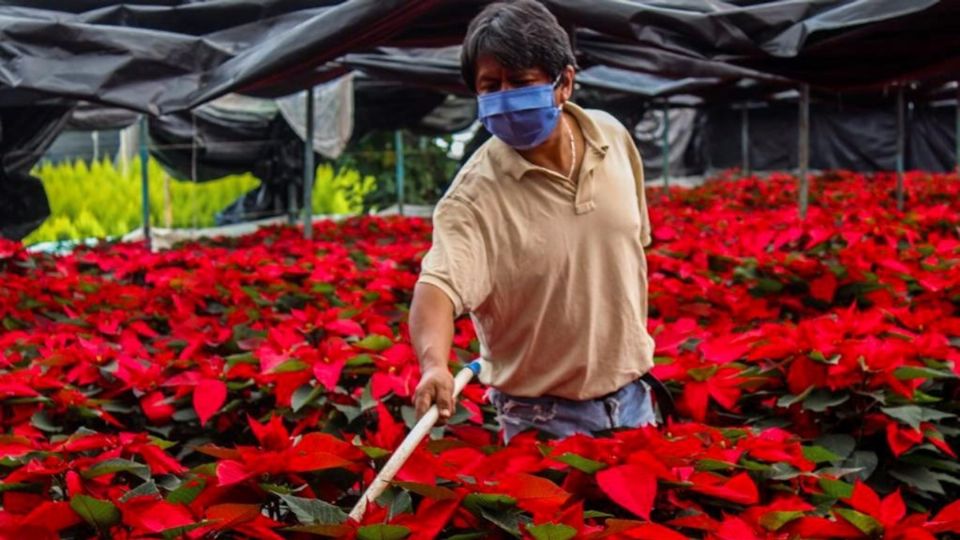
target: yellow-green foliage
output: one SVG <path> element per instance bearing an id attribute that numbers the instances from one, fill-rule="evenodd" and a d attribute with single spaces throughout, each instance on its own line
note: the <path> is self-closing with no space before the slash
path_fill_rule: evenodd
<path id="1" fill-rule="evenodd" d="M 51 207 L 51 216 L 35 231 L 25 239 L 25 243 L 122 236 L 141 225 L 141 183 L 139 158 L 135 158 L 125 172 L 106 159 L 88 164 L 80 160 L 55 164 L 46 162 L 33 171 L 44 183 Z M 202 183 L 173 180 L 169 182 L 173 227 L 213 227 L 215 214 L 260 183 L 250 173 Z M 321 165 L 317 170 L 312 205 L 315 214 L 352 214 L 362 212 L 364 196 L 376 188 L 374 177 L 362 178 L 356 170 L 342 171 L 337 175 L 329 165 Z M 150 185 L 149 197 L 152 226 L 165 226 L 164 193 L 164 171 L 156 161 L 151 159 L 148 166 Z"/>

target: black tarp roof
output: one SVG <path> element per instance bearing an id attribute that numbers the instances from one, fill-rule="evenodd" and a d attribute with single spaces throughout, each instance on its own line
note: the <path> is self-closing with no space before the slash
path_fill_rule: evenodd
<path id="1" fill-rule="evenodd" d="M 103 0 L 0 0 L 0 88 L 37 92 L 158 113 L 191 108 L 231 91 L 274 96 L 313 84 L 343 73 L 339 66 L 329 63 L 349 53 L 361 53 L 379 46 L 432 47 L 459 43 L 469 19 L 487 2 L 483 0 L 144 0 L 120 3 Z M 946 81 L 960 76 L 960 2 L 949 0 L 738 0 L 543 0 L 573 33 L 583 66 L 604 65 L 675 80 L 785 79 L 831 89 L 877 87 L 902 79 Z"/>
<path id="2" fill-rule="evenodd" d="M 323 82 L 356 68 L 385 81 L 384 90 L 407 101 L 419 90 L 424 98 L 439 99 L 442 92 L 463 93 L 455 59 L 428 56 L 417 49 L 459 45 L 469 21 L 490 0 L 10 0 L 0 2 L 0 233 L 16 237 L 35 226 L 49 213 L 42 187 L 26 172 L 65 123 L 71 107 L 79 100 L 159 115 L 191 109 L 231 92 L 276 97 Z M 908 82 L 916 97 L 949 98 L 956 89 L 943 84 L 960 78 L 960 0 L 543 0 L 571 33 L 582 71 L 583 103 L 599 101 L 628 115 L 637 113 L 636 101 L 690 95 L 721 102 L 760 98 L 800 83 L 810 83 L 816 91 L 886 95 L 888 84 Z M 393 111 L 395 102 L 380 99 L 379 104 Z"/>

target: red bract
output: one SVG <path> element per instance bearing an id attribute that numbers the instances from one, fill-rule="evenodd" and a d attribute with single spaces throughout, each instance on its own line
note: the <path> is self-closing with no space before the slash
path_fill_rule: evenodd
<path id="1" fill-rule="evenodd" d="M 264 474 L 278 476 L 294 473 L 311 472 L 334 468 L 342 468 L 355 471 L 360 471 L 359 461 L 366 457 L 360 450 L 329 435 L 321 433 L 309 433 L 301 437 L 296 441 L 292 440 L 279 417 L 272 417 L 266 425 L 261 424 L 252 419 L 248 421 L 260 444 L 259 448 L 239 446 L 233 451 L 221 452 L 221 455 L 233 456 L 237 459 L 226 459 L 217 463 L 216 472 L 219 485 L 230 486 Z"/>
<path id="2" fill-rule="evenodd" d="M 299 535 L 445 537 L 454 535 L 605 538 L 923 538 L 960 532 L 955 458 L 960 362 L 960 241 L 956 232 L 960 187 L 957 176 L 908 172 L 909 212 L 896 212 L 890 196 L 895 177 L 834 171 L 812 178 L 807 220 L 796 217 L 796 179 L 783 173 L 739 179 L 730 173 L 697 189 L 648 192 L 655 244 L 648 250 L 650 333 L 655 340 L 655 372 L 676 396 L 680 417 L 657 429 L 619 430 L 607 436 L 541 440 L 532 432 L 516 436 L 507 448 L 497 444 L 496 420 L 479 384 L 468 385 L 451 425 L 418 447 L 385 495 L 358 524 L 343 519 L 413 420 L 410 399 L 420 374 L 405 318 L 421 257 L 430 246 L 430 223 L 423 219 L 370 217 L 316 223 L 313 242 L 293 228 L 271 227 L 244 237 L 193 242 L 157 254 L 139 244 L 108 244 L 55 258 L 0 241 L 0 456 L 3 460 L 0 536 L 20 538 L 169 535 L 279 538 Z M 480 351 L 471 320 L 456 320 L 452 360 L 470 360 Z"/>

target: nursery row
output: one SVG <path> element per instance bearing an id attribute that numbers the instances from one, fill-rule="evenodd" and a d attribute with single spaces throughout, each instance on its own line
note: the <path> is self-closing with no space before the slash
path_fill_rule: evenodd
<path id="1" fill-rule="evenodd" d="M 417 449 L 392 486 L 359 524 L 345 515 L 414 421 L 410 397 L 420 375 L 405 323 L 410 295 L 431 236 L 429 220 L 363 217 L 317 223 L 313 242 L 292 228 L 268 228 L 247 237 L 190 243 L 153 255 L 138 244 L 103 245 L 60 257 L 28 253 L 18 244 L 0 242 L 0 493 L 0 536 L 39 538 L 209 537 L 226 534 L 254 538 L 492 538 L 887 538 L 922 539 L 960 532 L 958 382 L 960 366 L 960 179 L 950 175 L 910 174 L 906 213 L 895 211 L 892 176 L 836 172 L 814 178 L 808 218 L 796 218 L 796 180 L 785 174 L 764 179 L 724 177 L 697 189 L 647 193 L 655 242 L 648 250 L 650 331 L 656 342 L 655 374 L 673 391 L 679 414 L 665 426 L 553 441 L 527 433 L 503 445 L 482 385 L 469 384 L 450 424 Z M 453 368 L 479 352 L 471 321 L 457 320 Z"/>

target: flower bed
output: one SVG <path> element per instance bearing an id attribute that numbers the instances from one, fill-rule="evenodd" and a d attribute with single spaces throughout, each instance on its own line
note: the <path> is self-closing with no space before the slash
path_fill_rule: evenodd
<path id="1" fill-rule="evenodd" d="M 414 420 L 409 400 L 419 374 L 404 320 L 420 258 L 429 245 L 429 221 L 363 218 L 316 224 L 316 241 L 306 243 L 293 229 L 273 228 L 242 238 L 188 244 L 154 255 L 135 244 L 82 249 L 65 258 L 28 253 L 18 244 L 0 243 L 0 493 L 0 536 L 13 538 L 172 537 L 541 538 L 929 538 L 960 531 L 957 399 L 960 358 L 960 178 L 916 173 L 908 177 L 908 213 L 893 211 L 892 177 L 833 173 L 814 179 L 809 217 L 803 224 L 796 217 L 794 179 L 782 174 L 764 181 L 728 178 L 694 190 L 648 194 L 655 241 L 649 251 L 651 331 L 657 343 L 655 373 L 675 391 L 681 418 L 667 426 L 546 442 L 529 433 L 499 445 L 492 412 L 479 385 L 469 385 L 449 427 L 419 448 L 382 499 L 356 524 L 345 515 Z M 470 359 L 478 351 L 471 323 L 457 321 L 456 362 Z"/>

